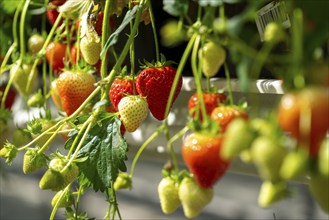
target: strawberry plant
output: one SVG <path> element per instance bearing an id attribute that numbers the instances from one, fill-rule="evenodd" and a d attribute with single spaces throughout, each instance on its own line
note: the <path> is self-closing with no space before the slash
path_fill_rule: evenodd
<path id="1" fill-rule="evenodd" d="M 180 206 L 186 218 L 196 218 L 212 200 L 215 193 L 215 186 L 232 168 L 231 163 L 238 158 L 247 166 L 252 165 L 262 181 L 257 202 L 263 209 L 290 196 L 295 196 L 291 192 L 289 181 L 302 178 L 309 187 L 310 193 L 324 212 L 328 212 L 328 198 L 324 196 L 328 182 L 328 143 L 326 139 L 328 131 L 328 42 L 327 19 L 319 19 L 318 10 L 329 8 L 328 1 L 320 1 L 316 4 L 301 0 L 277 1 L 268 5 L 272 11 L 278 10 L 283 17 L 269 20 L 258 13 L 267 2 L 262 1 L 224 0 L 220 1 L 208 0 L 189 1 L 173 0 L 154 1 L 144 0 L 19 0 L 15 1 L 0 1 L 1 29 L 0 61 L 1 86 L 0 95 L 0 128 L 1 136 L 7 132 L 12 133 L 0 146 L 0 156 L 9 166 L 22 158 L 24 176 L 39 172 L 39 189 L 54 191 L 49 218 L 53 220 L 60 211 L 69 219 L 89 219 L 88 214 L 79 208 L 86 191 L 91 190 L 102 194 L 109 206 L 104 219 L 122 219 L 119 200 L 117 196 L 118 190 L 133 189 L 136 166 L 151 143 L 163 137 L 167 148 L 169 165 L 162 170 L 163 177 L 158 184 L 159 207 L 167 215 L 178 211 Z M 282 81 L 284 93 L 275 107 L 265 112 L 249 87 L 254 81 L 263 77 L 268 71 L 274 79 Z M 142 142 L 135 154 L 128 154 L 129 148 L 136 143 L 129 143 L 125 133 L 143 132 L 143 126 L 150 122 L 159 126 L 147 137 L 141 135 Z M 38 109 L 39 115 L 27 118 L 23 125 L 15 125 L 15 132 L 9 132 L 16 116 L 12 106 L 17 99 L 22 101 L 28 113 Z M 173 19 L 160 27 L 154 5 L 160 3 L 164 6 L 160 9 Z M 153 38 L 147 38 L 147 44 L 141 46 L 136 43 L 138 36 L 144 38 L 145 29 L 149 30 Z M 186 86 L 192 88 L 191 97 L 184 103 L 179 97 Z M 232 78 L 236 78 L 243 99 L 238 100 L 233 91 Z M 230 7 L 240 6 L 236 3 L 244 4 L 244 10 L 237 15 L 230 15 Z M 185 115 L 179 131 L 172 128 L 177 120 L 175 113 Z M 215 87 L 215 76 L 226 79 L 223 88 Z M 193 74 L 193 84 L 184 85 L 184 75 Z M 172 51 L 180 59 L 176 59 L 162 51 Z M 133 160 L 129 171 L 126 165 L 127 158 Z M 178 53 L 175 49 L 176 45 L 184 49 Z M 140 59 L 139 55 L 145 45 L 145 52 Z M 176 149 L 175 143 L 180 141 L 181 148 Z M 36 28 L 33 24 L 35 19 L 40 23 Z"/>

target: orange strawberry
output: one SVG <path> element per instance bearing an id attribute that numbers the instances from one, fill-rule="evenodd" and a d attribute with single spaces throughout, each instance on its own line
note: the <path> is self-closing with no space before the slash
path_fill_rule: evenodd
<path id="1" fill-rule="evenodd" d="M 212 112 L 210 116 L 220 127 L 222 132 L 225 132 L 226 128 L 234 118 L 239 118 L 248 119 L 248 115 L 246 111 L 244 109 L 240 108 L 237 106 L 228 106 L 222 105 L 217 107 L 212 111 Z"/>
<path id="2" fill-rule="evenodd" d="M 60 74 L 56 82 L 57 89 L 62 105 L 64 111 L 69 115 L 70 115 L 79 108 L 79 107 L 85 100 L 93 91 L 95 89 L 95 85 L 94 85 L 96 81 L 94 77 L 90 74 L 80 70 L 75 71 L 66 71 Z"/>

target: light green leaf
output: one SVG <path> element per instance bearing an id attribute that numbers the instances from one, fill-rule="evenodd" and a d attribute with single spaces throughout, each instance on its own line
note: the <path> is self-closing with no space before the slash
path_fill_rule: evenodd
<path id="1" fill-rule="evenodd" d="M 189 3 L 191 3 L 187 0 L 163 0 L 163 10 L 167 12 L 169 14 L 173 16 L 177 16 L 177 17 L 186 15 L 188 11 Z"/>

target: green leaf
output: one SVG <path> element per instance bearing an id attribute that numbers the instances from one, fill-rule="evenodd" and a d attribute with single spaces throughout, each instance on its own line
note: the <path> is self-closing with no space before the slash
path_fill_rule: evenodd
<path id="1" fill-rule="evenodd" d="M 163 0 L 163 10 L 165 11 L 169 14 L 173 16 L 183 16 L 187 14 L 189 5 L 190 2 L 187 0 Z"/>
<path id="2" fill-rule="evenodd" d="M 83 162 L 77 164 L 86 179 L 80 181 L 87 181 L 93 187 L 95 191 L 103 191 L 111 186 L 111 182 L 114 182 L 120 170 L 124 172 L 126 171 L 125 159 L 127 159 L 126 152 L 128 148 L 125 139 L 121 136 L 120 129 L 121 122 L 119 118 L 109 113 L 108 115 L 104 113 L 100 117 L 98 121 L 89 133 L 82 147 L 78 153 L 77 158 L 88 158 Z M 74 139 L 76 135 L 69 137 Z"/>
<path id="3" fill-rule="evenodd" d="M 1 0 L 0 3 L 0 9 L 1 9 L 0 11 L 5 13 L 6 14 L 13 14 L 18 7 L 22 0 L 21 1 L 17 0 L 13 1 L 5 0 Z M 2 13 L 1 13 L 2 15 L 4 14 Z"/>
<path id="4" fill-rule="evenodd" d="M 119 35 L 125 28 L 130 22 L 132 20 L 135 18 L 135 15 L 138 9 L 138 5 L 136 5 L 130 10 L 128 10 L 120 25 L 109 37 L 106 42 L 102 51 L 101 52 L 101 56 L 103 56 L 104 51 L 105 51 L 110 47 L 117 43 L 119 36 Z"/>

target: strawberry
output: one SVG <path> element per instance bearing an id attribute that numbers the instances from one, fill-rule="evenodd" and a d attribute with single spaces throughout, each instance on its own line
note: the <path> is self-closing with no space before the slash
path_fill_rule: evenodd
<path id="1" fill-rule="evenodd" d="M 41 168 L 42 167 L 47 165 L 47 160 L 46 156 L 42 153 L 38 153 L 38 150 L 40 149 L 36 149 L 32 148 L 34 149 L 28 149 L 24 155 L 23 164 L 23 172 L 24 174 L 28 174 Z"/>
<path id="2" fill-rule="evenodd" d="M 238 155 L 245 150 L 248 150 L 250 147 L 252 142 L 256 137 L 256 132 L 252 129 L 250 124 L 245 120 L 241 118 L 236 118 L 228 126 L 224 135 L 221 156 L 226 159 L 233 159 L 233 157 Z"/>
<path id="3" fill-rule="evenodd" d="M 97 20 L 95 21 L 94 26 L 95 30 L 99 36 L 102 36 L 102 28 L 104 13 L 105 12 L 101 11 L 97 14 Z M 115 22 L 113 17 L 111 17 L 109 18 L 110 30 L 113 31 L 115 27 Z"/>
<path id="4" fill-rule="evenodd" d="M 329 182 L 329 178 L 328 176 L 324 176 L 314 173 L 313 172 L 310 176 L 309 182 L 308 183 L 311 194 L 323 211 L 329 214 L 329 186 L 328 188 Z"/>
<path id="5" fill-rule="evenodd" d="M 66 166 L 68 162 L 68 161 L 62 158 L 58 158 L 56 157 L 51 160 L 49 164 L 49 168 L 42 177 L 39 183 L 39 187 L 42 189 L 50 189 L 54 191 L 58 191 L 64 188 L 70 183 L 77 178 L 77 177 L 79 173 L 79 169 L 76 164 L 72 163 L 67 167 Z"/>
<path id="6" fill-rule="evenodd" d="M 281 200 L 282 199 L 287 197 L 290 193 L 287 185 L 285 181 L 274 182 L 268 181 L 264 181 L 261 186 L 259 193 L 258 199 L 258 203 L 262 208 L 266 208 L 270 206 L 272 204 Z"/>
<path id="7" fill-rule="evenodd" d="M 31 35 L 28 40 L 28 50 L 33 53 L 38 53 L 42 48 L 45 42 L 45 38 L 41 35 L 37 33 L 36 33 L 32 35 Z"/>
<path id="8" fill-rule="evenodd" d="M 127 95 L 134 95 L 135 83 L 131 78 L 127 77 L 122 77 L 124 78 L 118 78 L 114 79 L 114 80 L 109 91 L 109 97 L 111 102 L 113 106 L 115 111 L 118 111 L 118 104 L 123 97 Z"/>
<path id="9" fill-rule="evenodd" d="M 161 180 L 158 186 L 158 193 L 160 201 L 161 208 L 164 214 L 170 214 L 172 213 L 179 207 L 181 203 L 178 194 L 178 183 L 175 182 L 171 177 L 167 176 Z"/>
<path id="10" fill-rule="evenodd" d="M 2 158 L 6 159 L 6 163 L 10 165 L 16 157 L 17 156 L 18 148 L 14 145 L 8 142 L 0 149 L 0 158 Z"/>
<path id="11" fill-rule="evenodd" d="M 58 208 L 63 208 L 68 207 L 74 204 L 74 197 L 72 193 L 72 191 L 68 190 L 61 190 L 56 193 L 51 202 L 51 204 L 54 208 L 57 205 Z"/>
<path id="12" fill-rule="evenodd" d="M 78 109 L 79 107 L 85 100 L 93 91 L 95 88 L 96 79 L 90 74 L 81 70 L 76 71 L 66 71 L 60 74 L 56 81 L 56 85 L 57 89 L 62 105 L 63 109 L 67 115 L 71 115 L 74 111 Z"/>
<path id="13" fill-rule="evenodd" d="M 202 70 L 203 74 L 207 77 L 211 77 L 217 74 L 218 71 L 225 61 L 226 57 L 226 52 L 222 47 L 221 45 L 212 41 L 208 41 L 199 51 L 199 59 L 202 60 Z"/>
<path id="14" fill-rule="evenodd" d="M 63 111 L 63 109 L 60 97 L 58 92 L 56 82 L 57 84 L 57 79 L 54 79 L 51 83 L 50 87 L 50 91 L 52 99 L 55 105 L 59 111 Z"/>
<path id="15" fill-rule="evenodd" d="M 27 106 L 31 107 L 40 108 L 45 102 L 46 101 L 44 96 L 43 95 L 41 90 L 39 90 L 33 94 L 29 98 L 27 102 Z"/>
<path id="16" fill-rule="evenodd" d="M 137 92 L 142 96 L 146 97 L 149 107 L 150 111 L 155 118 L 159 120 L 166 118 L 165 112 L 170 92 L 176 73 L 176 68 L 169 66 L 164 66 L 162 67 L 152 67 L 146 68 L 140 72 L 136 79 L 136 84 Z M 180 91 L 182 86 L 182 78 L 181 76 L 177 85 L 171 105 L 172 106 Z"/>
<path id="17" fill-rule="evenodd" d="M 145 98 L 139 96 L 135 96 L 131 95 L 132 96 L 126 96 L 121 99 L 118 105 L 118 111 L 121 117 L 121 119 L 125 127 L 128 132 L 133 132 L 137 129 L 147 116 L 148 112 L 148 106 L 146 101 Z"/>
<path id="18" fill-rule="evenodd" d="M 80 49 L 83 56 L 83 57 L 87 63 L 91 65 L 95 65 L 98 62 L 100 58 L 101 49 L 101 40 L 94 28 L 84 19 L 81 23 L 81 30 Z"/>
<path id="19" fill-rule="evenodd" d="M 55 121 L 50 119 L 44 118 L 36 118 L 28 122 L 27 123 L 27 128 L 28 132 L 30 132 L 32 138 L 34 139 L 36 138 L 51 127 L 55 124 Z M 48 134 L 44 134 L 41 138 L 36 141 L 36 144 L 39 146 L 43 146 L 48 140 L 52 134 L 50 133 L 46 133 Z"/>
<path id="20" fill-rule="evenodd" d="M 13 78 L 13 84 L 14 86 L 21 96 L 26 97 L 31 93 L 35 84 L 37 80 L 38 72 L 36 68 L 33 72 L 31 72 L 32 68 L 32 65 L 28 64 L 20 64 L 20 62 L 16 62 L 16 64 L 15 62 L 10 70 L 10 77 Z M 27 88 L 27 83 L 30 76 L 32 78 L 31 82 L 29 86 L 29 88 Z"/>
<path id="21" fill-rule="evenodd" d="M 66 0 L 53 0 L 48 3 L 47 13 L 47 17 L 50 24 L 53 25 L 55 22 L 59 14 L 58 10 L 57 12 L 57 7 L 65 3 Z"/>
<path id="22" fill-rule="evenodd" d="M 189 177 L 185 177 L 180 184 L 178 194 L 181 201 L 183 207 L 184 215 L 188 218 L 193 218 L 198 216 L 207 204 L 209 204 L 213 198 L 214 192 L 213 188 L 204 188 L 198 185 L 194 178 Z"/>
<path id="23" fill-rule="evenodd" d="M 9 89 L 4 105 L 5 108 L 7 109 L 11 109 L 11 108 L 14 103 L 16 96 L 16 92 L 12 86 Z M 5 91 L 7 84 L 5 83 L 6 84 L 1 84 L 0 86 L 0 101 L 2 100 L 4 91 Z M 0 82 L 1 83 L 1 79 Z"/>
<path id="24" fill-rule="evenodd" d="M 122 172 L 117 176 L 117 177 L 114 183 L 114 186 L 113 186 L 115 190 L 122 189 L 131 189 L 132 187 L 132 178 L 129 174 Z"/>
<path id="25" fill-rule="evenodd" d="M 260 177 L 264 180 L 273 181 L 271 182 L 279 181 L 281 178 L 280 173 L 280 169 L 284 159 L 288 152 L 286 148 L 280 144 L 280 141 L 275 138 L 261 135 L 254 140 L 251 146 L 251 156 L 253 161 L 255 165 L 258 170 Z"/>
<path id="26" fill-rule="evenodd" d="M 47 46 L 46 51 L 46 58 L 48 63 L 51 67 L 55 74 L 56 73 L 60 73 L 61 71 L 64 67 L 64 63 L 66 56 L 66 44 L 59 42 L 55 42 L 53 41 Z"/>
<path id="27" fill-rule="evenodd" d="M 203 92 L 202 94 L 203 100 L 205 107 L 207 115 L 210 116 L 214 108 L 215 109 L 221 103 L 223 103 L 226 99 L 226 95 L 222 93 L 213 93 Z M 188 102 L 188 111 L 191 116 L 196 119 L 200 119 L 202 122 L 202 115 L 201 106 L 199 105 L 198 94 L 196 93 L 194 93 L 190 98 Z"/>
<path id="28" fill-rule="evenodd" d="M 237 106 L 220 105 L 213 110 L 210 116 L 220 127 L 222 132 L 225 132 L 226 128 L 229 124 L 234 118 L 242 118 L 247 120 L 248 118 L 248 114 L 242 109 Z"/>
<path id="29" fill-rule="evenodd" d="M 191 172 L 194 176 L 199 185 L 205 188 L 209 188 L 213 186 L 226 172 L 229 166 L 230 162 L 229 160 L 225 160 L 220 156 L 220 152 L 222 143 L 222 139 L 219 135 L 214 137 L 205 135 L 201 133 L 195 132 L 190 134 L 183 140 L 182 149 L 182 155 L 185 162 Z"/>

